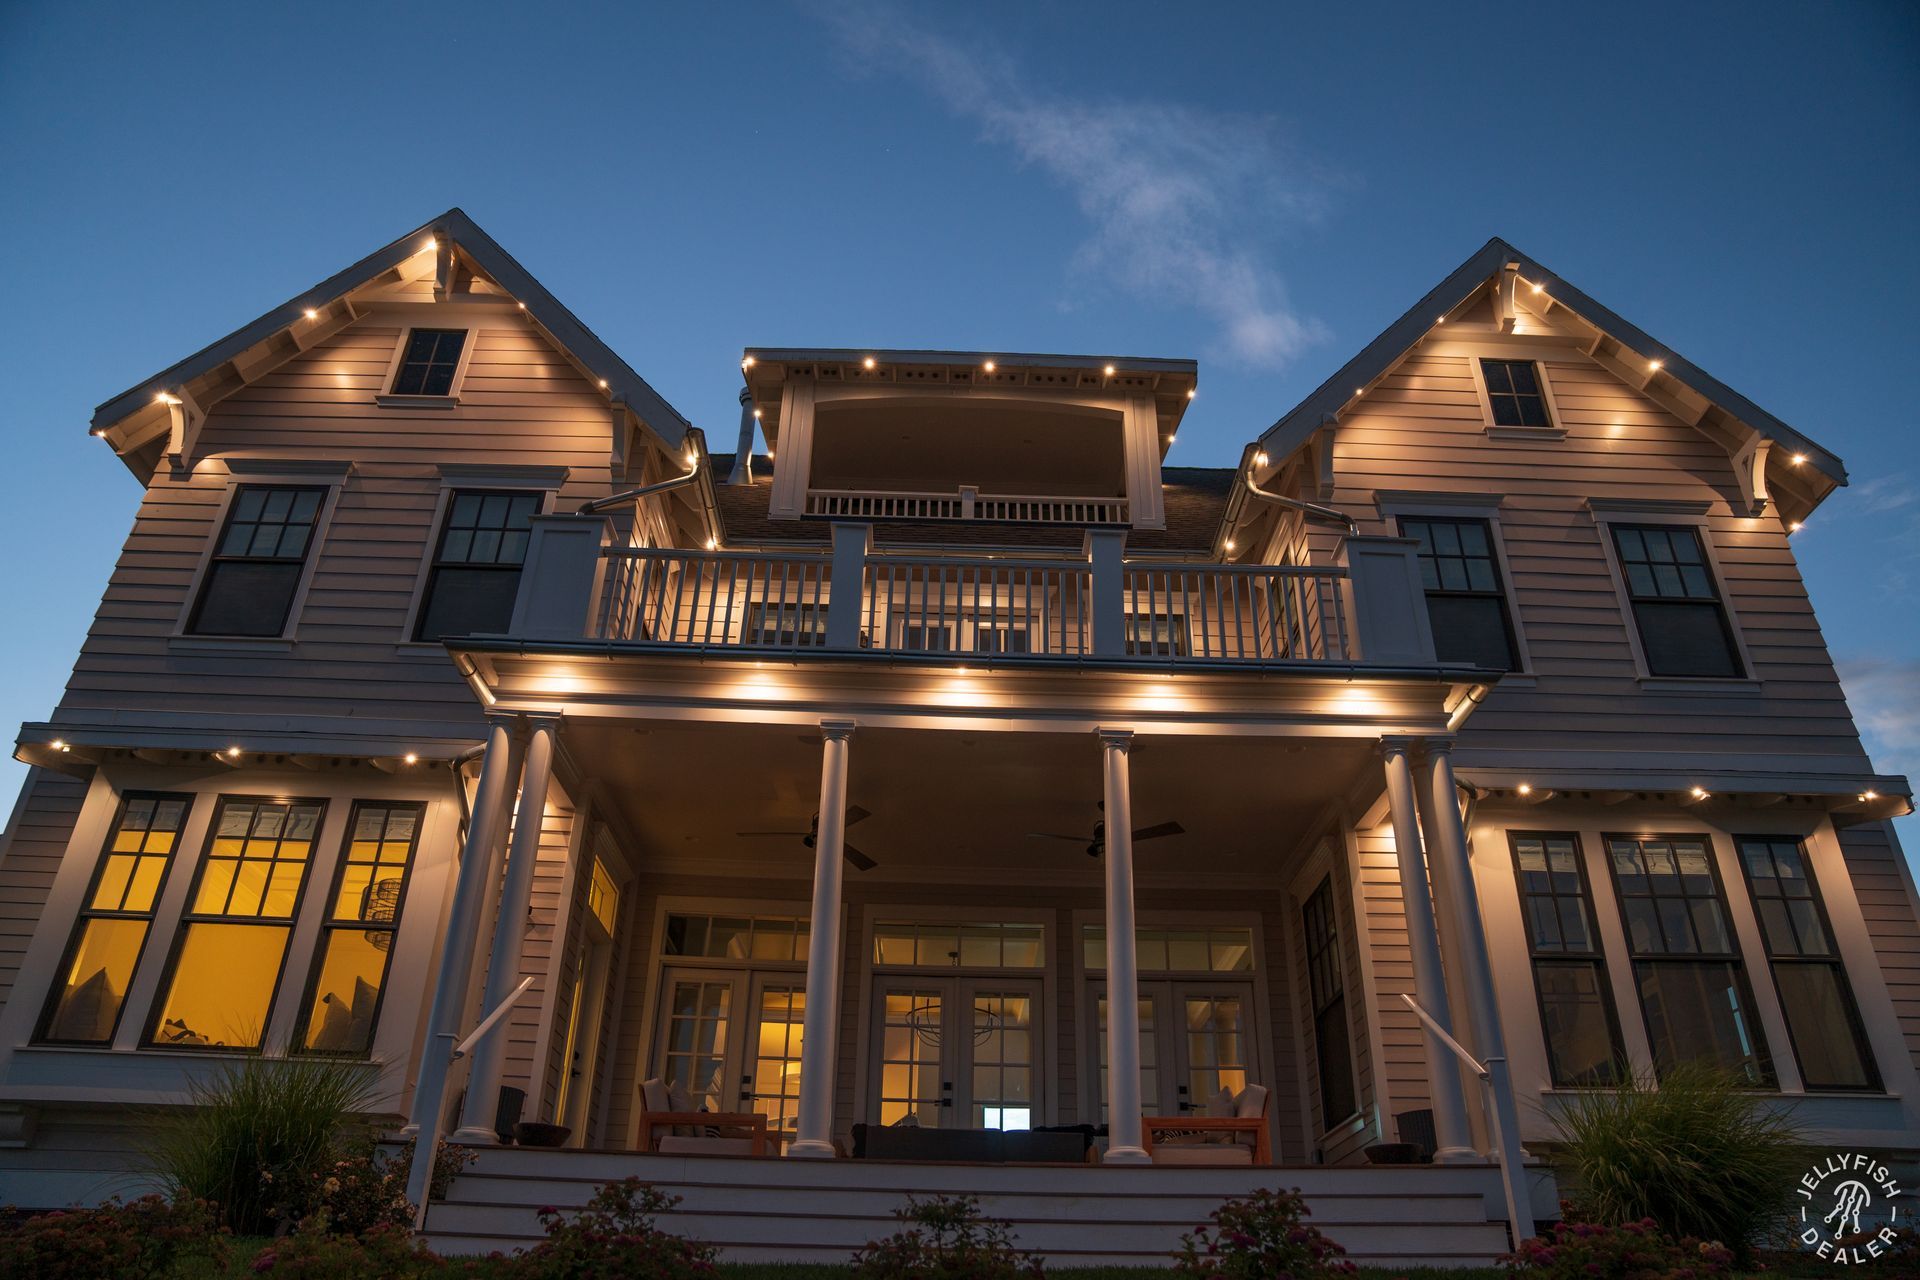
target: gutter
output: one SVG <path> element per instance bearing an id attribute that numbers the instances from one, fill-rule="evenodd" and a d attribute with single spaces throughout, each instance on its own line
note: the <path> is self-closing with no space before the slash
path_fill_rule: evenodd
<path id="1" fill-rule="evenodd" d="M 1254 478 L 1254 465 L 1264 454 L 1256 452 L 1246 462 L 1242 477 L 1249 493 L 1271 503 L 1301 512 L 1307 518 L 1342 526 L 1350 536 L 1357 536 L 1359 531 L 1357 523 L 1352 517 L 1337 509 L 1271 492 L 1261 488 Z"/>
<path id="2" fill-rule="evenodd" d="M 711 542 L 717 547 L 721 534 L 721 522 L 710 484 L 701 482 L 709 478 L 705 464 L 708 457 L 703 434 L 696 428 L 689 428 L 688 435 L 691 446 L 688 458 L 688 471 L 682 475 L 582 503 L 577 509 L 577 514 L 589 515 L 699 482 L 701 503 Z"/>

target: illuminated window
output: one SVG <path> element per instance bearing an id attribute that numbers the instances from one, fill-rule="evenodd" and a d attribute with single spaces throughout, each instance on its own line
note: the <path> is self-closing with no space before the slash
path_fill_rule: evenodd
<path id="1" fill-rule="evenodd" d="M 614 935 L 619 906 L 619 890 L 603 863 L 597 857 L 594 862 L 587 890 L 586 906 L 599 922 L 610 938 Z"/>
<path id="2" fill-rule="evenodd" d="M 408 337 L 407 344 L 391 388 L 391 394 L 444 397 L 450 395 L 467 337 L 465 330 L 413 329 Z"/>
<path id="3" fill-rule="evenodd" d="M 1213 973 L 1250 972 L 1255 968 L 1251 929 L 1244 927 L 1204 927 L 1184 928 L 1145 926 L 1136 928 L 1136 968 L 1143 973 Z M 1091 971 L 1104 971 L 1107 965 L 1105 926 L 1090 925 L 1083 928 L 1084 966 Z"/>
<path id="4" fill-rule="evenodd" d="M 240 797 L 222 797 L 174 952 L 164 993 L 149 1041 L 158 1046 L 196 1048 L 259 1048 L 324 808 L 322 801 L 279 801 Z"/>
<path id="5" fill-rule="evenodd" d="M 1482 359 L 1480 365 L 1495 425 L 1505 427 L 1534 427 L 1547 428 L 1552 426 L 1536 365 L 1533 361 Z"/>
<path id="6" fill-rule="evenodd" d="M 1735 678 L 1745 674 L 1731 626 L 1697 530 L 1686 527 L 1614 525 L 1612 531 L 1648 673 L 1654 676 Z"/>
<path id="7" fill-rule="evenodd" d="M 370 1050 L 384 982 L 388 972 L 424 808 L 420 803 L 357 803 L 349 821 L 349 835 L 323 929 L 318 965 L 300 1041 L 311 1052 L 363 1055 Z"/>
<path id="8" fill-rule="evenodd" d="M 200 590 L 188 630 L 194 634 L 264 637 L 280 636 L 285 628 L 326 491 L 317 487 L 248 486 L 238 489 Z"/>
<path id="9" fill-rule="evenodd" d="M 159 895 L 191 803 L 191 796 L 128 792 L 97 869 L 62 970 L 64 977 L 49 1003 L 40 1038 L 51 1042 L 110 1045 L 130 982 L 148 934 Z"/>
<path id="10" fill-rule="evenodd" d="M 875 924 L 874 963 L 884 966 L 930 968 L 1037 968 L 1045 966 L 1043 925 L 1018 923 L 988 923 L 966 924 L 884 921 Z"/>
<path id="11" fill-rule="evenodd" d="M 763 917 L 673 914 L 666 918 L 664 955 L 802 962 L 807 958 L 810 925 L 805 917 Z"/>
<path id="12" fill-rule="evenodd" d="M 453 494 L 436 546 L 414 638 L 427 642 L 450 636 L 503 633 L 509 628 L 530 536 L 531 520 L 540 510 L 544 495 L 534 491 L 459 491 Z"/>
<path id="13" fill-rule="evenodd" d="M 1577 836 L 1569 834 L 1513 832 L 1509 835 L 1525 912 L 1533 970 L 1553 1083 L 1562 1086 L 1589 1086 L 1616 1083 L 1623 1055 Z"/>

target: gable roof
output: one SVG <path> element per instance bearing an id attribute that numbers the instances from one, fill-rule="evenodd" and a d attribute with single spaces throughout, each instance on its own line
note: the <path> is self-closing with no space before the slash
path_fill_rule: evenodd
<path id="1" fill-rule="evenodd" d="M 527 316 L 594 377 L 605 381 L 610 399 L 624 403 L 666 442 L 678 446 L 691 424 L 462 210 L 456 207 L 402 236 L 222 338 L 100 405 L 92 416 L 91 429 L 99 434 L 149 405 L 162 393 L 191 381 L 289 329 L 312 309 L 326 308 L 354 290 L 424 250 L 433 239 L 449 242 L 474 266 L 525 308 Z"/>
<path id="2" fill-rule="evenodd" d="M 1757 435 L 1799 456 L 1830 481 L 1827 489 L 1848 483 L 1842 460 L 1622 318 L 1497 236 L 1476 252 L 1306 398 L 1263 433 L 1258 444 L 1277 462 L 1293 453 L 1352 400 L 1354 388 L 1368 386 L 1401 359 L 1435 327 L 1437 318 L 1448 314 L 1511 265 L 1554 306 L 1564 308 L 1641 360 L 1658 363 L 1657 376 L 1673 379 Z"/>

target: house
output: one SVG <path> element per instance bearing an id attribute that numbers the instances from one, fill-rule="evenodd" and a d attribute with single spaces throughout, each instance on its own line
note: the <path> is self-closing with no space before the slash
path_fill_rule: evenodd
<path id="1" fill-rule="evenodd" d="M 746 1257 L 824 1258 L 871 1236 L 903 1187 L 989 1192 L 1035 1248 L 1084 1262 L 1153 1254 L 1226 1194 L 1283 1178 L 1319 1198 L 1321 1224 L 1365 1258 L 1485 1259 L 1553 1201 L 1537 1152 L 1576 1093 L 1701 1056 L 1742 1074 L 1829 1146 L 1920 1155 L 1920 918 L 1889 819 L 1911 811 L 1907 780 L 1876 774 L 1863 751 L 1794 560 L 1789 536 L 1846 478 L 1841 461 L 1506 243 L 1492 240 L 1223 469 L 1163 464 L 1200 377 L 1192 360 L 939 351 L 746 348 L 737 446 L 724 454 L 457 209 L 101 406 L 92 426 L 146 490 L 61 704 L 17 739 L 30 771 L 0 857 L 0 1201 L 51 1206 L 123 1188 L 140 1119 L 239 1055 L 333 1054 L 364 1062 L 411 1137 L 445 1132 L 486 1152 L 426 1225 L 449 1248 L 520 1239 L 554 1189 L 637 1172 L 686 1192 L 689 1228 Z M 1197 1157 L 1175 1120 L 1232 1109 L 1240 1125 Z M 514 1119 L 561 1127 L 561 1149 L 499 1145 Z M 1431 1165 L 1369 1165 L 1407 1143 Z M 659 1121 L 696 1110 L 750 1122 Z"/>

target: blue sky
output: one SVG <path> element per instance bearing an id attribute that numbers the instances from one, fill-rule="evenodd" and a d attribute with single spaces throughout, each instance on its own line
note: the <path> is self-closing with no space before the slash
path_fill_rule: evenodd
<path id="1" fill-rule="evenodd" d="M 1847 459 L 1855 479 L 1795 541 L 1823 623 L 1880 767 L 1920 774 L 1920 470 L 1911 448 L 1920 251 L 1920 7 L 1903 4 L 1342 5 L 986 4 L 963 6 L 225 5 L 118 7 L 10 2 L 0 6 L 0 343 L 6 375 L 0 422 L 17 481 L 0 507 L 6 592 L 25 612 L 0 637 L 0 720 L 40 719 L 53 707 L 131 517 L 137 486 L 85 427 L 93 406 L 451 205 L 461 205 L 724 448 L 745 344 L 879 345 L 1195 356 L 1203 379 L 1172 461 L 1220 465 L 1490 236 L 1499 234 Z"/>

